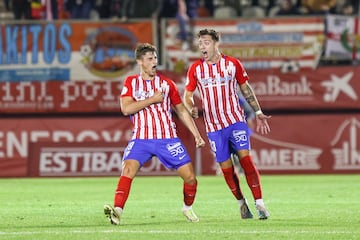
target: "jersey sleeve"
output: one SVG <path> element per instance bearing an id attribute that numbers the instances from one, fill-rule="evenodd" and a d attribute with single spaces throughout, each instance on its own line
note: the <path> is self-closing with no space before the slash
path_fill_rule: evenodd
<path id="1" fill-rule="evenodd" d="M 236 70 L 235 77 L 239 84 L 242 84 L 249 80 L 249 77 L 245 69 L 242 64 L 238 59 L 234 58 L 234 62 Z"/>
<path id="2" fill-rule="evenodd" d="M 127 96 L 133 97 L 132 92 L 131 82 L 133 77 L 130 76 L 125 79 L 124 83 L 120 96 L 120 98 Z"/>
<path id="3" fill-rule="evenodd" d="M 195 63 L 191 65 L 187 72 L 185 87 L 186 90 L 191 92 L 195 91 L 195 90 L 197 86 L 197 81 L 195 69 L 197 64 Z"/>
<path id="4" fill-rule="evenodd" d="M 176 85 L 173 81 L 168 79 L 167 81 L 169 85 L 169 97 L 172 105 L 173 103 L 174 107 L 176 105 L 182 103 L 182 98 L 181 100 L 180 94 Z"/>

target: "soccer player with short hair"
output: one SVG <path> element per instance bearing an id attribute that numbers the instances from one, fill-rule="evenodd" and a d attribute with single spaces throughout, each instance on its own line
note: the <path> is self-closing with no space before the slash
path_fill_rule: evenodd
<path id="1" fill-rule="evenodd" d="M 252 192 L 259 219 L 267 219 L 270 213 L 266 210 L 262 196 L 262 192 L 259 173 L 254 163 L 250 154 L 249 128 L 247 127 L 244 112 L 239 103 L 239 97 L 237 93 L 238 85 L 243 96 L 256 113 L 256 117 L 257 131 L 266 134 L 270 132 L 270 128 L 267 121 L 271 117 L 264 114 L 254 93 L 248 81 L 249 77 L 240 61 L 236 57 L 226 56 L 219 51 L 220 34 L 216 31 L 211 29 L 204 29 L 199 31 L 198 35 L 198 45 L 203 58 L 194 62 L 188 70 L 184 96 L 184 103 L 194 118 L 198 117 L 198 109 L 194 106 L 193 93 L 198 88 L 201 97 L 207 134 L 211 148 L 214 153 L 223 173 L 226 182 L 231 191 L 239 203 L 241 216 L 244 219 L 253 217 L 251 212 L 240 188 L 239 179 L 236 173 L 231 159 L 230 158 L 231 152 L 235 151 L 240 159 L 240 163 L 244 171 L 247 182 Z"/>
<path id="2" fill-rule="evenodd" d="M 181 98 L 175 83 L 170 79 L 156 72 L 157 63 L 158 63 L 156 47 L 148 43 L 138 44 L 135 50 L 136 61 L 140 68 L 140 74 L 129 76 L 125 79 L 124 85 L 121 93 L 120 100 L 121 109 L 124 115 L 130 115 L 133 126 L 133 135 L 124 152 L 123 161 L 122 172 L 117 185 L 114 200 L 114 207 L 108 204 L 104 205 L 104 213 L 111 223 L 116 225 L 120 225 L 120 218 L 129 195 L 132 181 L 142 166 L 154 156 L 157 156 L 163 165 L 170 169 L 176 169 L 177 173 L 183 180 L 183 198 L 184 202 L 182 210 L 184 216 L 191 222 L 198 222 L 199 220 L 192 207 L 197 191 L 197 181 L 189 155 L 183 144 L 177 135 L 175 123 L 172 118 L 172 108 L 176 113 L 179 118 L 191 132 L 195 139 L 196 147 L 203 147 L 205 143 L 198 130 L 191 115 L 189 113 L 182 102 Z"/>

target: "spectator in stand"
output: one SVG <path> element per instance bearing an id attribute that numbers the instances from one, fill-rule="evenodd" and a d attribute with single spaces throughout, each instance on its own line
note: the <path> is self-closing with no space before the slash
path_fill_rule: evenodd
<path id="1" fill-rule="evenodd" d="M 347 15 L 352 15 L 356 14 L 355 11 L 354 5 L 350 0 L 347 0 L 343 1 L 338 1 L 336 8 L 336 12 L 334 13 L 344 15 L 349 16 Z"/>
<path id="2" fill-rule="evenodd" d="M 30 1 L 26 0 L 12 0 L 12 8 L 15 20 L 26 19 L 32 19 L 31 14 L 31 5 Z"/>
<path id="3" fill-rule="evenodd" d="M 5 8 L 6 11 L 10 11 L 10 0 L 5 0 L 3 1 Z"/>
<path id="4" fill-rule="evenodd" d="M 57 11 L 58 19 L 70 19 L 70 14 L 68 10 L 66 8 L 66 3 L 65 5 L 66 0 L 57 0 L 57 9 L 58 9 Z"/>
<path id="5" fill-rule="evenodd" d="M 352 4 L 348 3 L 346 3 L 342 8 L 340 14 L 342 14 L 347 16 L 348 15 L 353 15 L 355 14 L 354 9 Z"/>
<path id="6" fill-rule="evenodd" d="M 212 0 L 199 0 L 198 11 L 198 16 L 201 17 L 212 17 L 214 14 L 214 10 L 215 6 L 214 5 L 214 1 Z"/>
<path id="7" fill-rule="evenodd" d="M 120 16 L 122 21 L 126 21 L 130 18 L 152 18 L 154 15 L 154 13 L 158 7 L 161 3 L 160 0 L 145 1 L 141 0 L 122 0 L 121 3 Z"/>
<path id="8" fill-rule="evenodd" d="M 252 6 L 255 7 L 259 7 L 257 8 L 263 9 L 263 10 L 265 13 L 266 16 L 268 12 L 271 7 L 272 2 L 269 0 L 253 0 L 252 2 Z"/>
<path id="9" fill-rule="evenodd" d="M 192 40 L 193 26 L 194 20 L 198 17 L 197 13 L 198 7 L 198 0 L 162 0 L 160 5 L 157 11 L 159 20 L 162 18 L 177 18 L 179 25 L 179 32 L 178 37 L 181 43 L 183 51 L 188 49 L 192 47 Z"/>
<path id="10" fill-rule="evenodd" d="M 225 7 L 229 7 L 233 8 L 236 12 L 237 17 L 242 15 L 242 9 L 249 5 L 245 4 L 246 5 L 241 5 L 239 0 L 223 0 L 221 5 L 217 6 L 218 7 L 224 6 Z"/>
<path id="11" fill-rule="evenodd" d="M 31 3 L 31 13 L 32 19 L 37 20 L 49 20 L 49 21 L 58 19 L 59 17 L 59 4 L 63 4 L 63 2 L 59 0 L 32 0 Z"/>
<path id="12" fill-rule="evenodd" d="M 179 8 L 177 16 L 178 22 L 179 20 L 180 34 L 180 38 L 182 42 L 182 49 L 185 50 L 192 49 L 193 47 L 193 28 L 195 19 L 199 16 L 197 15 L 198 5 L 198 0 L 180 0 L 179 3 Z"/>
<path id="13" fill-rule="evenodd" d="M 58 15 L 59 10 L 58 7 L 58 0 L 42 0 L 41 2 L 44 7 L 44 16 L 43 18 L 47 20 L 55 20 L 59 18 Z"/>
<path id="14" fill-rule="evenodd" d="M 175 18 L 178 11 L 178 0 L 161 0 L 161 1 L 156 12 L 159 19 L 164 18 Z"/>
<path id="15" fill-rule="evenodd" d="M 120 5 L 121 0 L 102 0 L 99 6 L 96 7 L 100 19 L 107 19 L 112 17 L 114 12 L 120 13 L 120 9 L 121 3 Z"/>
<path id="16" fill-rule="evenodd" d="M 95 0 L 67 0 L 66 3 L 66 8 L 70 13 L 71 18 L 74 19 L 90 19 L 90 14 L 95 5 Z"/>
<path id="17" fill-rule="evenodd" d="M 297 8 L 293 2 L 292 0 L 280 0 L 279 5 L 279 9 L 276 14 L 276 16 L 296 15 L 300 14 Z"/>
<path id="18" fill-rule="evenodd" d="M 302 0 L 301 2 L 301 6 L 300 10 L 302 14 L 316 14 L 314 15 L 320 14 L 324 14 L 332 12 L 334 12 L 334 10 L 336 6 L 337 0 Z"/>
<path id="19" fill-rule="evenodd" d="M 360 4 L 359 0 L 350 0 L 351 3 L 354 9 L 354 13 L 357 14 L 359 13 L 360 9 L 359 8 L 359 4 Z"/>

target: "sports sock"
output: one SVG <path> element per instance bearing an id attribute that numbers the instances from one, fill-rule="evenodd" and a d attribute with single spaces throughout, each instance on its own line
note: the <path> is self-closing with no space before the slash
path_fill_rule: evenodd
<path id="1" fill-rule="evenodd" d="M 197 181 L 193 184 L 189 184 L 185 183 L 183 184 L 183 188 L 184 204 L 187 206 L 191 206 L 193 203 L 194 202 L 197 190 Z"/>
<path id="2" fill-rule="evenodd" d="M 255 205 L 259 205 L 264 206 L 264 204 L 263 199 L 256 199 L 255 201 Z"/>
<path id="3" fill-rule="evenodd" d="M 245 203 L 245 199 L 242 199 L 238 200 L 239 205 L 241 206 Z"/>
<path id="4" fill-rule="evenodd" d="M 238 177 L 234 170 L 234 166 L 233 166 L 229 168 L 223 168 L 221 169 L 223 173 L 225 180 L 230 190 L 233 194 L 237 200 L 243 199 L 244 197 L 242 192 L 240 188 L 239 178 Z"/>
<path id="5" fill-rule="evenodd" d="M 116 190 L 115 194 L 114 203 L 114 207 L 119 207 L 123 209 L 126 202 L 128 198 L 131 186 L 132 180 L 131 178 L 125 176 L 121 176 L 119 179 Z"/>
<path id="6" fill-rule="evenodd" d="M 182 210 L 184 211 L 185 210 L 186 211 L 192 209 L 192 206 L 187 206 L 184 202 Z"/>
<path id="7" fill-rule="evenodd" d="M 255 200 L 257 199 L 261 199 L 262 197 L 262 192 L 259 173 L 252 160 L 251 156 L 248 155 L 240 159 L 240 164 L 242 167 L 244 171 L 247 182 L 248 185 L 250 189 Z"/>
<path id="8" fill-rule="evenodd" d="M 123 209 L 119 207 L 115 207 L 115 210 L 120 214 L 124 213 L 123 212 Z"/>

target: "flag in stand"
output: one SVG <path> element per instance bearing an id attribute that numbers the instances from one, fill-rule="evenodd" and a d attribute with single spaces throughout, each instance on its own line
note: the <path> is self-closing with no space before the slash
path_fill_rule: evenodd
<path id="1" fill-rule="evenodd" d="M 358 17 L 353 17 L 338 15 L 329 15 L 326 17 L 327 41 L 326 39 L 325 57 L 326 59 L 347 60 L 355 60 L 360 59 L 360 37 L 359 33 L 360 31 L 359 26 L 360 26 Z"/>

